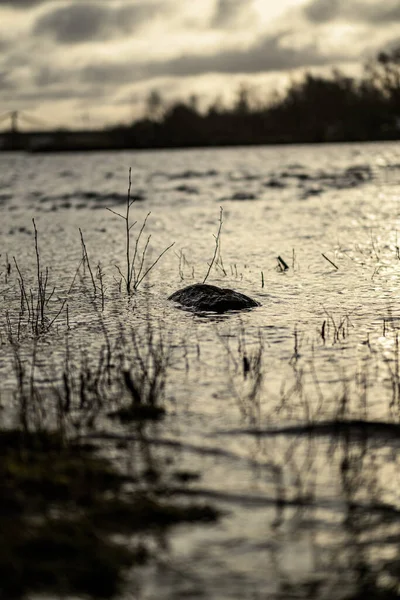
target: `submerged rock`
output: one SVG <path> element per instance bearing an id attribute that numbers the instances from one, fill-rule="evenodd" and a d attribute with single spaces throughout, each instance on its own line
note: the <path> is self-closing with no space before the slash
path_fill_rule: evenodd
<path id="1" fill-rule="evenodd" d="M 220 288 L 216 286 L 205 284 L 194 284 L 179 290 L 170 295 L 168 299 L 179 303 L 184 307 L 197 311 L 211 311 L 221 313 L 233 310 L 249 309 L 260 305 L 258 302 L 243 294 L 227 288 Z"/>

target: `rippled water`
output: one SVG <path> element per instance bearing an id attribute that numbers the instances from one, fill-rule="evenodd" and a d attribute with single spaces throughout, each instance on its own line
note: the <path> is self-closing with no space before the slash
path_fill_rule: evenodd
<path id="1" fill-rule="evenodd" d="M 49 266 L 49 281 L 55 286 L 54 307 L 66 296 L 82 255 L 79 227 L 93 268 L 100 262 L 104 279 L 104 311 L 92 305 L 89 273 L 80 271 L 75 283 L 87 293 L 69 294 L 67 324 L 65 310 L 39 345 L 37 376 L 47 389 L 59 379 L 65 355 L 67 326 L 69 347 L 76 361 L 96 355 L 104 342 L 104 327 L 116 349 L 121 328 L 130 326 L 141 332 L 151 321 L 172 349 L 166 389 L 167 418 L 148 431 L 149 453 L 161 472 L 170 462 L 200 475 L 181 492 L 215 503 L 225 514 L 216 526 L 176 528 L 165 540 L 155 540 L 160 559 L 133 576 L 124 598 L 349 598 L 375 586 L 399 588 L 398 561 L 400 499 L 397 430 L 386 425 L 399 423 L 400 389 L 398 332 L 400 272 L 400 150 L 396 143 L 57 155 L 0 154 L 2 345 L 0 349 L 1 400 L 5 420 L 12 417 L 12 393 L 16 385 L 4 311 L 17 317 L 19 293 L 13 255 L 27 280 L 36 274 L 32 218 L 37 226 L 42 264 Z M 182 311 L 166 300 L 173 290 L 203 280 L 213 256 L 221 206 L 223 219 L 220 254 L 207 282 L 246 292 L 262 304 L 250 312 L 211 316 Z M 132 170 L 133 217 L 138 223 L 132 232 L 137 232 L 149 211 L 146 233 L 150 234 L 148 261 L 174 242 L 130 301 L 119 288 L 125 253 L 124 222 L 109 210 L 124 212 L 130 166 Z M 134 442 L 137 431 L 111 425 L 101 418 L 92 436 L 97 437 L 111 455 L 120 458 L 111 437 Z M 352 426 L 340 431 L 333 426 L 309 427 L 337 419 L 356 419 Z M 29 359 L 32 342 L 22 340 L 20 350 Z M 385 427 L 360 425 L 360 420 L 385 422 Z M 290 267 L 283 271 L 278 256 Z M 245 370 L 244 356 L 252 368 Z"/>

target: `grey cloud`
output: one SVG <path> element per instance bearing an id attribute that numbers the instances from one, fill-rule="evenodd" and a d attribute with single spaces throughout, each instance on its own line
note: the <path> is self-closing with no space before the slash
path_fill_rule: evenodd
<path id="1" fill-rule="evenodd" d="M 66 85 L 65 85 L 49 90 L 44 90 L 36 88 L 25 88 L 16 94 L 14 90 L 11 90 L 2 97 L 2 101 L 15 103 L 17 101 L 21 103 L 31 102 L 38 103 L 50 101 L 63 101 L 71 99 L 71 88 Z M 81 99 L 82 101 L 89 100 L 97 100 L 101 99 L 101 94 L 99 94 L 99 89 L 96 88 L 95 90 L 81 89 L 74 91 L 73 100 Z"/>
<path id="2" fill-rule="evenodd" d="M 400 48 L 400 37 L 398 36 L 396 36 L 388 41 L 386 45 L 387 49 L 387 50 L 391 51 Z"/>
<path id="3" fill-rule="evenodd" d="M 60 69 L 52 68 L 48 66 L 40 66 L 33 75 L 33 80 L 36 85 L 42 88 L 47 88 L 61 82 L 65 83 L 66 77 L 66 73 Z"/>
<path id="4" fill-rule="evenodd" d="M 14 89 L 15 89 L 15 84 L 11 80 L 7 71 L 1 70 L 0 71 L 0 86 L 3 95 L 5 91 L 10 91 Z"/>
<path id="5" fill-rule="evenodd" d="M 12 42 L 11 40 L 1 39 L 0 37 L 0 52 L 2 52 L 6 51 L 11 44 Z"/>
<path id="6" fill-rule="evenodd" d="M 91 97 L 100 95 L 111 89 L 114 91 L 119 87 L 141 79 L 141 76 L 133 64 L 129 62 L 114 63 L 89 64 L 80 69 L 51 67 L 42 65 L 32 69 L 32 81 L 34 86 L 38 88 L 45 94 L 59 93 L 59 90 L 65 90 L 65 98 L 71 98 L 71 89 L 73 89 L 73 96 L 84 96 Z"/>
<path id="7" fill-rule="evenodd" d="M 304 7 L 305 14 L 310 21 L 317 23 L 321 23 L 332 20 L 339 14 L 340 9 L 339 0 L 314 0 Z"/>
<path id="8" fill-rule="evenodd" d="M 4 49 L 7 51 L 0 54 L 0 66 L 7 70 L 11 74 L 20 68 L 34 65 L 38 62 L 38 58 L 40 54 L 40 48 L 38 48 L 36 44 L 29 40 L 24 44 L 18 43 L 21 39 L 15 36 L 4 42 Z M 47 54 L 45 57 L 46 63 L 50 62 Z"/>
<path id="9" fill-rule="evenodd" d="M 99 100 L 114 93 L 117 85 L 112 80 L 106 81 L 100 79 L 85 80 L 84 71 L 71 68 L 62 68 L 31 64 L 29 74 L 25 73 L 14 72 L 12 79 L 6 77 L 8 72 L 3 74 L 0 68 L 0 83 L 2 91 L 2 100 L 25 102 L 33 101 L 38 102 L 52 100 L 56 101 L 63 100 L 78 99 L 94 101 Z M 7 85 L 3 87 L 3 76 Z"/>
<path id="10" fill-rule="evenodd" d="M 191 76 L 209 73 L 217 73 L 232 74 L 268 72 L 296 68 L 329 64 L 334 60 L 345 60 L 344 56 L 323 56 L 313 44 L 299 50 L 283 47 L 280 43 L 284 34 L 280 34 L 273 36 L 267 36 L 248 50 L 229 50 L 210 55 L 187 54 L 167 62 L 154 62 L 143 66 L 148 75 L 157 76 Z"/>
<path id="11" fill-rule="evenodd" d="M 380 2 L 377 1 L 373 3 L 361 0 L 311 0 L 304 8 L 304 13 L 308 20 L 314 23 L 323 23 L 335 20 L 344 20 L 353 22 L 366 23 L 376 25 L 389 24 L 400 20 L 400 4 L 398 0 L 387 0 Z"/>
<path id="12" fill-rule="evenodd" d="M 239 15 L 243 13 L 244 4 L 242 0 L 217 0 L 214 13 L 212 19 L 211 23 L 211 27 L 218 28 L 223 28 L 231 25 L 237 21 Z"/>
<path id="13" fill-rule="evenodd" d="M 193 54 L 187 54 L 168 61 L 153 61 L 136 64 L 131 62 L 125 61 L 114 63 L 102 63 L 89 65 L 80 71 L 78 76 L 80 84 L 111 86 L 122 85 L 156 77 L 181 77 L 196 76 L 210 73 L 229 74 L 251 74 L 284 70 L 303 67 L 328 65 L 335 61 L 346 61 L 345 55 L 325 56 L 312 44 L 300 50 L 296 50 L 280 46 L 284 33 L 279 35 L 266 37 L 247 50 L 226 50 L 211 55 Z"/>
<path id="14" fill-rule="evenodd" d="M 137 4 L 122 6 L 117 10 L 115 10 L 111 20 L 113 26 L 117 29 L 128 32 L 138 28 L 144 24 L 151 21 L 156 15 L 168 13 L 169 9 L 167 2 L 151 2 L 144 0 L 141 4 Z"/>
<path id="15" fill-rule="evenodd" d="M 74 43 L 88 40 L 88 38 L 97 37 L 101 31 L 106 21 L 106 11 L 101 7 L 95 4 L 84 3 L 79 5 L 63 6 L 47 13 L 39 18 L 35 24 L 34 33 L 37 35 L 48 34 L 55 38 L 59 43 Z"/>
<path id="16" fill-rule="evenodd" d="M 136 80 L 141 79 L 139 72 L 132 63 L 121 62 L 121 63 L 107 63 L 88 65 L 81 70 L 79 74 L 79 80 L 83 83 L 95 84 L 100 83 L 106 86 L 107 85 L 126 84 Z"/>
<path id="17" fill-rule="evenodd" d="M 46 34 L 62 44 L 71 44 L 89 41 L 95 39 L 107 39 L 119 34 L 126 34 L 138 28 L 160 10 L 165 10 L 165 5 L 158 3 L 127 4 L 115 6 L 101 2 L 90 2 L 86 1 L 63 6 L 50 11 L 39 17 L 34 27 L 33 33 L 38 36 Z"/>
<path id="18" fill-rule="evenodd" d="M 48 1 L 49 0 L 0 0 L 0 7 L 3 6 L 8 6 L 14 9 L 32 8 L 36 6 L 37 5 L 42 4 Z"/>
<path id="19" fill-rule="evenodd" d="M 329 65 L 333 62 L 345 61 L 347 57 L 336 55 L 325 55 L 312 43 L 298 50 L 283 45 L 290 41 L 291 31 L 286 31 L 274 36 L 265 36 L 248 49 L 232 49 L 214 52 L 211 56 L 193 52 L 168 60 L 134 62 L 131 56 L 125 56 L 114 62 L 101 61 L 89 63 L 82 68 L 76 68 L 73 64 L 61 66 L 57 62 L 57 55 L 52 59 L 46 54 L 34 51 L 35 45 L 43 46 L 37 39 L 23 51 L 8 55 L 8 61 L 0 61 L 0 81 L 4 96 L 3 101 L 17 97 L 19 101 L 40 101 L 48 99 L 58 100 L 76 98 L 86 99 L 91 103 L 114 96 L 125 89 L 125 86 L 158 77 L 193 77 L 209 73 L 230 74 L 251 74 L 305 67 Z M 18 92 L 11 92 L 10 83 Z M 8 72 L 9 80 L 4 78 Z"/>
<path id="20" fill-rule="evenodd" d="M 371 7 L 369 18 L 369 22 L 374 23 L 385 23 L 390 24 L 391 22 L 395 22 L 400 21 L 400 3 L 396 2 L 393 6 L 377 6 Z"/>

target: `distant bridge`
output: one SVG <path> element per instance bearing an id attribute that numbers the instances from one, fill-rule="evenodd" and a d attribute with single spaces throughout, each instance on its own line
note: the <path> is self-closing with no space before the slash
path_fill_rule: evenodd
<path id="1" fill-rule="evenodd" d="M 0 127 L 8 122 L 9 122 L 9 127 L 2 131 L 12 133 L 15 134 L 21 132 L 20 125 L 19 125 L 21 121 L 26 124 L 32 125 L 36 128 L 44 129 L 48 129 L 54 127 L 50 124 L 42 119 L 28 114 L 23 111 L 13 110 L 4 113 L 0 115 Z"/>
<path id="2" fill-rule="evenodd" d="M 44 120 L 28 114 L 23 111 L 13 110 L 0 114 L 0 150 L 6 151 L 23 150 L 29 150 L 41 145 L 49 143 L 52 133 L 48 130 L 53 126 Z M 29 125 L 29 129 L 24 131 L 21 127 L 21 122 L 24 126 Z"/>
<path id="3" fill-rule="evenodd" d="M 0 151 L 26 151 L 30 152 L 75 151 L 116 149 L 126 149 L 132 146 L 132 137 L 126 135 L 123 130 L 70 130 L 51 125 L 43 120 L 18 110 L 13 110 L 0 115 Z M 29 124 L 30 128 L 26 130 L 21 130 L 21 123 Z M 2 124 L 6 127 L 1 130 Z"/>
<path id="4" fill-rule="evenodd" d="M 104 145 L 102 138 L 105 134 L 101 132 L 66 130 L 51 124 L 40 118 L 28 114 L 24 111 L 16 110 L 11 110 L 0 115 L 0 151 L 38 151 L 70 149 L 95 147 Z"/>

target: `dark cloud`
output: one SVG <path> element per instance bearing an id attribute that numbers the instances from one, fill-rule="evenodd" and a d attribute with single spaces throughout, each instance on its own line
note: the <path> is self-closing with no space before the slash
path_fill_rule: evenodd
<path id="1" fill-rule="evenodd" d="M 86 97 L 90 98 L 106 94 L 141 78 L 138 73 L 137 69 L 130 62 L 124 63 L 112 63 L 90 64 L 80 69 L 69 67 L 64 68 L 45 66 L 31 66 L 31 82 L 32 88 L 39 90 L 39 93 L 51 97 L 55 96 L 67 99 L 71 98 L 71 89 L 73 89 L 73 97 Z"/>
<path id="2" fill-rule="evenodd" d="M 218 52 L 211 55 L 194 54 L 188 54 L 166 61 L 153 61 L 137 63 L 124 61 L 111 63 L 102 63 L 88 65 L 79 72 L 79 84 L 113 86 L 133 83 L 156 77 L 184 77 L 197 76 L 211 73 L 224 74 L 253 74 L 265 72 L 282 71 L 295 68 L 330 65 L 334 61 L 345 61 L 346 57 L 342 55 L 328 56 L 321 54 L 313 43 L 301 49 L 294 50 L 280 45 L 284 34 L 266 37 L 247 50 L 227 50 Z M 49 77 L 45 72 L 44 77 Z"/>
<path id="3" fill-rule="evenodd" d="M 399 0 L 387 0 L 380 2 L 377 0 L 373 2 L 366 0 L 311 0 L 304 8 L 304 13 L 308 20 L 314 23 L 324 23 L 336 20 L 343 20 L 347 21 L 379 25 L 400 21 L 400 4 Z"/>
<path id="4" fill-rule="evenodd" d="M 82 84 L 99 84 L 106 85 L 127 84 L 142 79 L 142 68 L 137 68 L 131 63 L 121 62 L 123 63 L 105 63 L 88 65 L 81 70 L 79 74 L 79 79 Z"/>
<path id="5" fill-rule="evenodd" d="M 33 33 L 38 36 L 47 35 L 62 44 L 74 44 L 94 40 L 111 38 L 119 34 L 123 35 L 138 29 L 141 25 L 154 17 L 164 6 L 160 3 L 150 3 L 134 4 L 128 3 L 116 6 L 111 3 L 82 1 L 82 2 L 61 6 L 40 16 L 36 22 Z"/>
<path id="6" fill-rule="evenodd" d="M 392 6 L 382 5 L 377 5 L 371 8 L 368 15 L 368 21 L 372 24 L 376 23 L 379 24 L 391 24 L 389 23 L 400 21 L 400 2 L 396 1 Z"/>
<path id="7" fill-rule="evenodd" d="M 228 27 L 236 23 L 243 11 L 246 7 L 242 0 L 217 0 L 214 13 L 210 25 L 214 28 L 223 28 Z"/>
<path id="8" fill-rule="evenodd" d="M 337 17 L 340 11 L 340 4 L 338 0 L 314 0 L 304 7 L 305 14 L 308 19 L 313 22 L 317 23 L 321 23 L 326 22 L 332 20 Z"/>
<path id="9" fill-rule="evenodd" d="M 37 5 L 42 4 L 48 1 L 49 0 L 0 0 L 0 7 L 3 6 L 7 6 L 14 9 L 32 8 L 36 6 Z"/>
<path id="10" fill-rule="evenodd" d="M 152 62 L 143 67 L 148 75 L 157 76 L 194 76 L 208 73 L 239 74 L 250 74 L 283 70 L 304 67 L 330 64 L 335 60 L 345 60 L 344 56 L 323 56 L 313 43 L 301 49 L 293 49 L 280 45 L 285 34 L 279 34 L 274 36 L 267 36 L 250 48 L 245 50 L 228 50 L 219 52 L 212 55 L 186 54 L 172 60 L 164 62 Z"/>
<path id="11" fill-rule="evenodd" d="M 73 43 L 85 41 L 94 37 L 98 37 L 107 23 L 108 10 L 92 3 L 84 3 L 79 5 L 75 4 L 68 6 L 63 6 L 49 12 L 40 17 L 37 21 L 34 28 L 34 35 L 40 35 L 47 34 L 54 38 L 57 42 L 64 43 Z"/>

